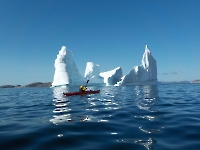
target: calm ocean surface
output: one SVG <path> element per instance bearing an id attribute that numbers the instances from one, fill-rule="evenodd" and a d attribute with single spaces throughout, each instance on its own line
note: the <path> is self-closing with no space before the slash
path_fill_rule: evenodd
<path id="1" fill-rule="evenodd" d="M 95 149 L 102 150 L 106 149 L 113 150 L 119 149 L 132 150 L 188 150 L 200 150 L 200 84 L 163 84 L 155 86 L 126 86 L 116 87 L 110 86 L 106 87 L 102 86 L 89 86 L 88 89 L 101 89 L 100 94 L 81 96 L 64 97 L 61 92 L 73 91 L 77 91 L 79 87 L 57 88 L 16 88 L 0 89 L 0 150 L 18 149 L 21 150 L 59 149 L 70 150 L 88 150 Z"/>

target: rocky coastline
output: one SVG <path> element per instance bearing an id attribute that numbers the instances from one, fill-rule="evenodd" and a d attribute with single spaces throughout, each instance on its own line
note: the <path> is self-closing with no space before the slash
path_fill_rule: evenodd
<path id="1" fill-rule="evenodd" d="M 32 87 L 51 87 L 52 82 L 35 82 L 24 86 L 18 85 L 4 85 L 0 86 L 0 88 L 19 88 Z"/>

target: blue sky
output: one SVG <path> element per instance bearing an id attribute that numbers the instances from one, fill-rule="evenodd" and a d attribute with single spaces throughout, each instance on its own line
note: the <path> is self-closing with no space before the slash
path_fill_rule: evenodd
<path id="1" fill-rule="evenodd" d="M 200 58 L 199 60 L 200 52 L 200 0 L 0 0 L 0 43 L 0 85 L 11 84 L 13 85 L 18 84 L 25 85 L 30 83 L 39 81 L 44 82 L 52 82 L 54 73 L 54 62 L 58 53 L 62 46 L 65 46 L 72 51 L 74 60 L 81 74 L 83 75 L 86 67 L 86 62 L 91 61 L 100 65 L 101 72 L 111 70 L 119 66 L 122 67 L 123 73 L 126 74 L 136 65 L 140 65 L 145 46 L 148 45 L 153 57 L 157 60 L 158 78 L 159 81 L 179 81 L 200 79 Z"/>

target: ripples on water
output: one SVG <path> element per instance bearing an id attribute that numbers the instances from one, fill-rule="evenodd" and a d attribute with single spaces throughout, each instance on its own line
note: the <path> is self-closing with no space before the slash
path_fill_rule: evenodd
<path id="1" fill-rule="evenodd" d="M 61 92 L 76 91 L 78 87 L 56 88 L 52 89 L 46 88 L 0 89 L 0 110 L 1 114 L 0 121 L 0 149 L 86 149 L 129 149 L 146 150 L 159 149 L 163 150 L 174 149 L 181 149 L 185 150 L 190 149 L 198 150 L 200 147 L 200 119 L 199 115 L 200 109 L 200 84 L 167 84 L 155 86 L 145 86 L 97 87 L 89 87 L 89 89 L 101 89 L 100 94 L 95 94 L 80 96 L 64 97 Z"/>

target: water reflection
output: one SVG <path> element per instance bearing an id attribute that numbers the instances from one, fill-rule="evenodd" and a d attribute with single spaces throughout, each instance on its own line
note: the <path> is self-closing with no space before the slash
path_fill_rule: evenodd
<path id="1" fill-rule="evenodd" d="M 53 95 L 55 99 L 61 100 L 65 100 L 65 98 L 64 98 L 62 93 L 65 92 L 69 92 L 69 87 L 68 86 L 65 86 L 61 87 L 52 88 L 53 90 Z"/>
<path id="2" fill-rule="evenodd" d="M 121 109 L 123 106 L 123 100 L 118 100 L 117 95 L 118 97 L 119 91 L 119 89 L 115 87 L 102 87 L 101 90 L 101 94 L 99 95 L 95 95 L 95 97 L 90 97 L 89 95 L 88 100 L 88 104 L 86 110 L 98 111 L 102 111 L 100 112 L 107 110 L 109 111 L 114 110 Z"/>
<path id="3" fill-rule="evenodd" d="M 77 89 L 69 87 L 64 89 L 62 88 L 54 88 L 53 91 L 54 95 L 53 104 L 55 105 L 55 109 L 53 111 L 53 117 L 50 121 L 57 125 L 67 122 L 105 122 L 106 125 L 111 124 L 111 129 L 115 129 L 108 133 L 113 134 L 123 132 L 124 129 L 115 127 L 122 123 L 125 126 L 130 127 L 133 122 L 137 126 L 136 131 L 144 135 L 144 139 L 124 140 L 118 140 L 118 142 L 133 142 L 137 144 L 141 144 L 148 149 L 153 149 L 153 145 L 158 141 L 152 137 L 156 134 L 161 134 L 163 129 L 163 125 L 155 124 L 163 117 L 156 108 L 159 99 L 158 94 L 157 86 L 123 86 L 121 87 L 98 87 L 102 91 L 98 94 L 94 94 L 81 96 L 75 96 L 69 97 L 63 96 L 63 92 L 71 91 L 75 91 Z M 96 90 L 97 87 L 90 87 L 91 90 Z M 131 113 L 135 114 L 132 117 Z"/>
<path id="4" fill-rule="evenodd" d="M 119 89 L 115 87 L 101 87 L 101 92 L 98 94 L 93 94 L 81 96 L 75 96 L 69 97 L 63 96 L 62 92 L 75 91 L 75 87 L 67 87 L 65 88 L 54 88 L 53 91 L 54 94 L 53 105 L 55 105 L 55 109 L 52 111 L 54 112 L 53 119 L 49 120 L 55 124 L 58 124 L 71 121 L 75 121 L 82 122 L 86 121 L 99 122 L 109 122 L 109 120 L 112 116 L 112 111 L 117 110 L 123 108 L 123 100 L 115 98 L 119 92 Z M 96 87 L 89 87 L 89 90 L 95 90 L 98 88 Z M 107 114 L 108 112 L 108 115 L 104 115 Z"/>
<path id="5" fill-rule="evenodd" d="M 132 143 L 136 143 L 142 145 L 148 150 L 154 150 L 154 149 L 153 145 L 157 143 L 157 140 L 153 139 L 154 138 L 150 138 L 147 140 L 133 140 L 129 139 L 125 140 L 118 140 L 118 142 Z"/>
<path id="6" fill-rule="evenodd" d="M 150 135 L 152 135 L 160 133 L 162 129 L 165 129 L 162 127 L 157 127 L 156 122 L 159 119 L 165 117 L 159 114 L 159 110 L 156 110 L 156 104 L 158 99 L 158 94 L 157 85 L 149 85 L 147 86 L 133 86 L 133 95 L 132 95 L 135 102 L 135 105 L 138 107 L 137 114 L 143 114 L 141 115 L 136 115 L 135 118 L 139 120 L 137 121 L 140 122 L 140 119 L 145 119 L 145 123 L 143 120 L 142 124 L 139 124 L 138 122 L 138 128 L 140 132 L 141 130 L 141 134 L 147 134 L 147 136 L 148 140 L 144 140 L 138 139 L 139 140 L 133 139 L 134 140 L 128 139 L 118 140 L 118 142 L 132 142 L 134 143 L 143 145 L 146 149 L 150 150 L 154 149 L 153 145 L 158 142 L 157 141 L 157 140 L 150 137 L 149 139 L 149 134 Z"/>
<path id="7" fill-rule="evenodd" d="M 53 94 L 54 96 L 53 103 L 55 106 L 55 110 L 54 108 L 53 113 L 55 113 L 55 115 L 53 115 L 53 119 L 50 119 L 51 122 L 57 125 L 57 124 L 68 121 L 72 121 L 71 116 L 71 114 L 69 112 L 72 110 L 67 106 L 71 103 L 70 102 L 67 98 L 63 96 L 63 92 L 67 92 L 69 91 L 69 87 L 56 87 L 58 88 L 53 88 Z"/>
<path id="8" fill-rule="evenodd" d="M 141 126 L 140 125 L 139 129 L 144 132 L 147 133 L 155 133 L 160 132 L 160 129 L 145 129 Z"/>
<path id="9" fill-rule="evenodd" d="M 137 118 L 141 118 L 146 119 L 150 121 L 154 121 L 158 119 L 159 118 L 163 118 L 163 116 L 161 115 L 153 115 L 155 116 L 151 115 L 145 115 L 143 116 L 134 116 Z"/>
<path id="10" fill-rule="evenodd" d="M 138 107 L 140 109 L 151 112 L 155 112 L 158 111 L 153 109 L 155 102 L 156 98 L 158 97 L 157 86 L 153 85 L 155 86 L 135 86 L 134 90 L 136 94 L 137 95 L 139 95 L 136 98 L 136 104 Z"/>
<path id="11" fill-rule="evenodd" d="M 158 98 L 158 93 L 157 86 L 155 85 L 153 86 L 135 86 L 134 90 L 137 96 L 136 101 L 136 106 L 141 110 L 143 115 L 134 116 L 136 117 L 134 118 L 143 119 L 151 122 L 148 123 L 144 124 L 148 127 L 139 126 L 139 130 L 143 132 L 143 133 L 152 134 L 160 133 L 162 128 L 163 127 L 159 127 L 158 129 L 154 129 L 157 128 L 155 123 L 158 119 L 165 117 L 161 115 L 159 115 L 159 111 L 155 109 Z M 145 141 L 141 140 L 137 140 L 134 142 L 142 145 L 145 146 L 148 150 L 153 149 L 153 144 L 157 143 L 157 141 L 155 139 L 149 138 L 149 140 Z M 152 125 L 155 128 L 153 129 L 152 130 Z"/>

